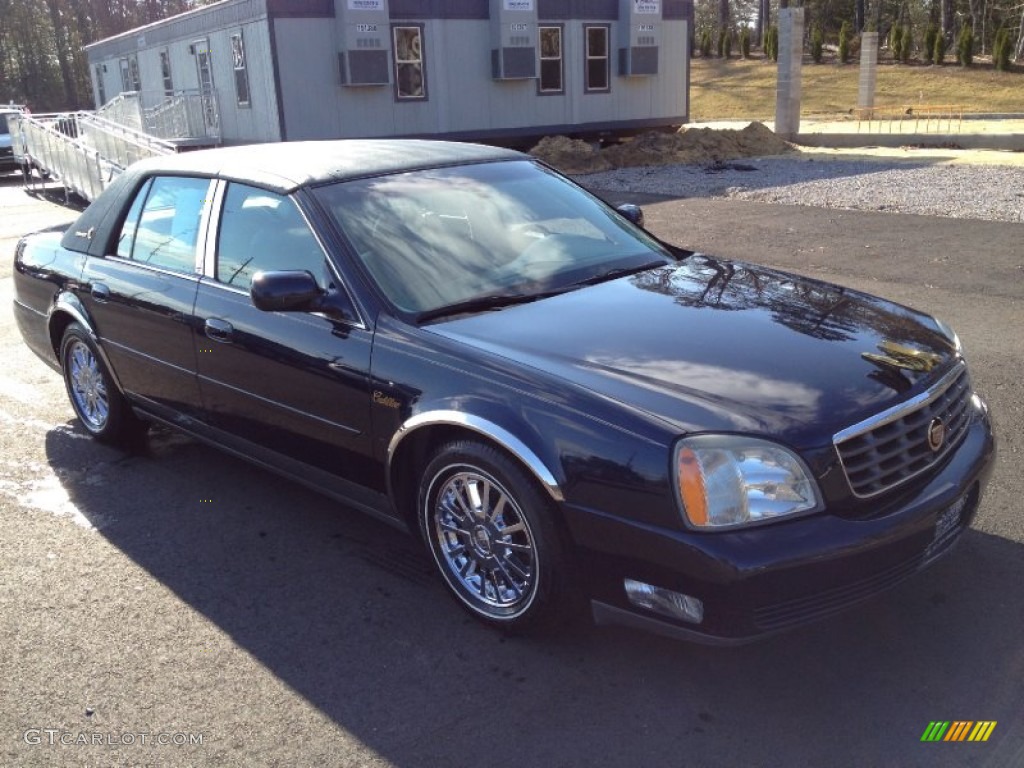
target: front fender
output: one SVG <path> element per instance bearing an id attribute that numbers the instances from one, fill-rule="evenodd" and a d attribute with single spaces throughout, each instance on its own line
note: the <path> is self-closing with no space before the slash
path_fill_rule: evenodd
<path id="1" fill-rule="evenodd" d="M 562 485 L 552 469 L 526 442 L 510 430 L 485 416 L 445 407 L 438 407 L 419 412 L 407 419 L 391 438 L 387 453 L 387 473 L 390 495 L 392 491 L 392 463 L 403 441 L 419 430 L 435 426 L 456 427 L 477 433 L 496 443 L 515 457 L 530 471 L 555 502 L 565 501 Z"/>
<path id="2" fill-rule="evenodd" d="M 671 526 L 678 523 L 678 512 L 671 486 L 670 463 L 674 431 L 660 420 L 644 419 L 634 411 L 539 369 L 457 342 L 435 333 L 405 326 L 384 316 L 378 323 L 374 345 L 372 399 L 375 453 L 384 467 L 388 495 L 402 508 L 410 502 L 403 474 L 428 459 L 438 440 L 451 439 L 451 435 L 480 435 L 516 458 L 559 507 L 567 504 L 615 515 L 623 514 L 652 525 Z"/>

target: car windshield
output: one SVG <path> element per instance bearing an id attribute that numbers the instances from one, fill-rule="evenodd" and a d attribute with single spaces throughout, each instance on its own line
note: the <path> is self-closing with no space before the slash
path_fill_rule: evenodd
<path id="1" fill-rule="evenodd" d="M 647 265 L 668 262 L 673 258 L 660 244 L 595 198 L 548 169 L 526 160 L 498 162 L 411 172 L 339 183 L 318 188 L 315 192 L 352 243 L 363 264 L 391 303 L 407 313 L 438 315 L 443 308 L 494 298 L 496 307 L 504 299 L 537 297 Z"/>
<path id="2" fill-rule="evenodd" d="M 0 134 L 5 134 L 9 133 L 9 130 L 7 118 L 7 113 L 0 113 Z"/>

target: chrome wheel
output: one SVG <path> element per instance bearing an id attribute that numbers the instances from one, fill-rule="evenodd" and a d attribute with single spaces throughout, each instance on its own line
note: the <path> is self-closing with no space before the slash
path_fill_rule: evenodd
<path id="1" fill-rule="evenodd" d="M 132 451 L 144 450 L 147 424 L 136 417 L 106 365 L 88 331 L 73 321 L 65 329 L 58 353 L 68 396 L 77 417 L 84 427 L 95 439 Z"/>
<path id="2" fill-rule="evenodd" d="M 530 525 L 515 499 L 501 484 L 478 468 L 467 466 L 448 466 L 436 474 L 426 498 L 430 508 L 426 510 L 430 520 L 431 548 L 445 578 L 459 597 L 473 610 L 494 619 L 512 619 L 528 610 L 537 590 L 538 555 Z"/>
<path id="3" fill-rule="evenodd" d="M 101 432 L 106 426 L 109 418 L 110 408 L 106 383 L 98 361 L 90 348 L 80 340 L 74 339 L 67 350 L 68 380 L 70 393 L 75 410 L 88 429 L 93 432 Z"/>

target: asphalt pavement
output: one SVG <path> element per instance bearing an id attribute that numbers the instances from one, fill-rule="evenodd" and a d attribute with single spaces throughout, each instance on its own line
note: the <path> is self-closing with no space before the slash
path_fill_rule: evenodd
<path id="1" fill-rule="evenodd" d="M 447 596 L 415 541 L 337 504 L 189 439 L 158 430 L 145 455 L 127 455 L 93 443 L 74 422 L 60 378 L 24 347 L 13 321 L 11 267 L 14 240 L 25 231 L 73 218 L 75 211 L 26 195 L 13 179 L 0 185 L 0 460 L 0 753 L 1 766 L 540 766 L 1024 766 L 1024 484 L 1020 473 L 1024 410 L 1024 226 L 714 200 L 644 199 L 649 229 L 681 245 L 789 269 L 869 291 L 930 311 L 955 326 L 963 340 L 977 387 L 993 408 L 1000 442 L 998 465 L 975 524 L 950 557 L 891 592 L 824 622 L 749 646 L 715 650 L 628 631 L 575 625 L 556 637 L 508 638 L 477 625 Z M 921 743 L 922 733 L 934 721 L 996 721 L 987 743 Z"/>

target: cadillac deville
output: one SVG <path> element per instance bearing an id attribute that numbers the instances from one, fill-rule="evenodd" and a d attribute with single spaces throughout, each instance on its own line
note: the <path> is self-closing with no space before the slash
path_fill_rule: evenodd
<path id="1" fill-rule="evenodd" d="M 121 174 L 66 232 L 40 232 L 21 239 L 15 254 L 15 313 L 24 341 L 62 376 L 81 427 L 103 442 L 128 443 L 159 421 L 409 530 L 422 539 L 446 588 L 470 613 L 496 628 L 527 629 L 557 621 L 586 598 L 597 623 L 620 623 L 682 638 L 725 644 L 743 642 L 832 614 L 910 577 L 950 551 L 975 517 L 996 447 L 987 407 L 975 391 L 956 334 L 927 314 L 849 289 L 671 246 L 645 231 L 638 207 L 613 209 L 556 172 L 517 152 L 464 144 L 415 141 L 343 141 L 218 149 L 144 161 Z"/>

